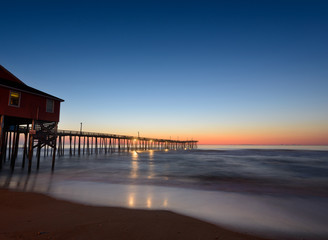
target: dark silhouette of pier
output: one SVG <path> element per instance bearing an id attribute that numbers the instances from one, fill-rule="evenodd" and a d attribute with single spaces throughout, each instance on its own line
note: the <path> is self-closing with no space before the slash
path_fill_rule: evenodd
<path id="1" fill-rule="evenodd" d="M 176 140 L 123 135 L 81 131 L 61 130 L 57 130 L 56 137 L 50 140 L 55 142 L 55 148 L 48 147 L 49 145 L 40 143 L 40 138 L 31 138 L 29 137 L 36 133 L 32 130 L 25 127 L 19 127 L 19 129 L 7 130 L 3 147 L 4 151 L 1 161 L 0 168 L 3 162 L 10 161 L 11 170 L 14 170 L 19 148 L 19 139 L 23 140 L 23 154 L 21 167 L 25 168 L 26 159 L 28 159 L 28 170 L 30 173 L 32 166 L 32 159 L 34 148 L 36 148 L 36 169 L 39 169 L 40 165 L 40 157 L 42 153 L 46 156 L 53 156 L 52 167 L 54 171 L 55 161 L 54 155 L 61 156 L 68 154 L 72 156 L 79 155 L 104 154 L 110 154 L 116 152 L 143 151 L 152 150 L 162 151 L 173 150 L 186 150 L 197 149 L 197 140 Z M 45 133 L 44 138 L 48 138 L 43 142 L 50 141 L 49 136 Z M 33 141 L 28 141 L 28 139 L 33 139 Z M 39 128 L 38 132 L 42 132 Z"/>

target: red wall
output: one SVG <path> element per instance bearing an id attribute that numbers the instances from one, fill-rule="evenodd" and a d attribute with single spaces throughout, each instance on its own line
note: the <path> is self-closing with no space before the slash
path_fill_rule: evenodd
<path id="1" fill-rule="evenodd" d="M 20 107 L 14 107 L 8 105 L 9 101 L 10 88 L 0 87 L 0 115 L 4 115 L 23 118 L 33 119 L 46 121 L 50 121 L 59 122 L 60 105 L 60 101 L 54 100 L 54 113 L 46 113 L 46 97 L 44 97 L 27 93 L 14 90 L 12 90 L 21 93 L 20 103 Z M 38 108 L 39 106 L 39 110 L 38 119 L 37 117 Z"/>

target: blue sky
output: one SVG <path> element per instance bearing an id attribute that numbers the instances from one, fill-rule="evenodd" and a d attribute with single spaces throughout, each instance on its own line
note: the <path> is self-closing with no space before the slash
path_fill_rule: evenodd
<path id="1" fill-rule="evenodd" d="M 281 143 L 328 144 L 328 43 L 328 3 L 324 1 L 88 1 L 14 1 L 1 2 L 0 15 L 1 36 L 0 41 L 0 63 L 27 84 L 64 99 L 62 106 L 60 128 L 76 130 L 83 121 L 84 130 L 136 135 L 138 131 L 147 136 L 200 139 L 204 143 Z"/>

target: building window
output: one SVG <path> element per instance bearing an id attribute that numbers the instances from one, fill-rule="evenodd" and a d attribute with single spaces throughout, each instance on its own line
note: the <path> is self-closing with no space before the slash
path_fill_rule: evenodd
<path id="1" fill-rule="evenodd" d="M 20 98 L 21 94 L 19 92 L 11 91 L 10 90 L 9 105 L 12 106 L 19 107 L 20 105 Z"/>
<path id="2" fill-rule="evenodd" d="M 46 112 L 51 113 L 55 112 L 54 111 L 54 100 L 47 99 L 46 102 Z"/>

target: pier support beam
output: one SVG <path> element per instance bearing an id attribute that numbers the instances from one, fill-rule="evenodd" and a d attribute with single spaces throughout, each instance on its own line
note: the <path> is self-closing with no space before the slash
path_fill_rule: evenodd
<path id="1" fill-rule="evenodd" d="M 27 153 L 27 144 L 28 136 L 29 128 L 29 124 L 27 124 L 26 128 L 26 132 L 24 134 L 24 146 L 23 155 L 22 164 L 22 168 L 26 167 L 25 166 L 25 161 Z"/>
<path id="2" fill-rule="evenodd" d="M 56 123 L 54 129 L 54 130 L 56 134 L 54 140 L 53 150 L 52 163 L 52 171 L 54 171 L 55 161 L 56 150 L 57 136 L 58 123 Z"/>
<path id="3" fill-rule="evenodd" d="M 81 151 L 81 136 L 79 136 L 78 139 L 78 154 L 80 157 Z"/>
<path id="4" fill-rule="evenodd" d="M 69 136 L 70 146 L 70 156 L 72 156 L 72 135 Z"/>
<path id="5" fill-rule="evenodd" d="M 5 145 L 5 135 L 4 124 L 5 116 L 3 115 L 1 115 L 0 120 L 0 169 L 2 168 L 2 164 L 3 160 L 4 152 L 6 148 Z"/>
<path id="6" fill-rule="evenodd" d="M 28 166 L 28 171 L 30 174 L 32 165 L 33 147 L 33 136 L 34 132 L 33 132 L 35 129 L 35 121 L 33 118 L 32 123 L 32 125 L 31 130 L 29 136 L 29 154 L 28 161 L 29 159 Z"/>

